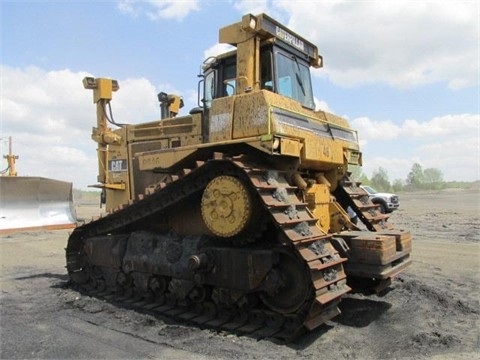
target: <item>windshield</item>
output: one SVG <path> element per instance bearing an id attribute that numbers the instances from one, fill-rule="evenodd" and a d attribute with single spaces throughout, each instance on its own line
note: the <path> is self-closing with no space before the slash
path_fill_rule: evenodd
<path id="1" fill-rule="evenodd" d="M 368 192 L 369 194 L 373 194 L 377 193 L 377 191 L 371 187 L 369 186 L 362 186 L 364 190 Z"/>
<path id="2" fill-rule="evenodd" d="M 301 59 L 300 61 L 293 55 L 287 55 L 277 51 L 276 56 L 278 93 L 296 100 L 300 102 L 304 106 L 311 109 L 315 108 L 313 97 L 309 68 Z"/>

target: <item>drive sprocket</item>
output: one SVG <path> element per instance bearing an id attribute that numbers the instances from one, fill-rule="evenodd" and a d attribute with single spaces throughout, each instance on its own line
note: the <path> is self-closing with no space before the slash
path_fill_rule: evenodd
<path id="1" fill-rule="evenodd" d="M 242 232 L 247 226 L 252 215 L 252 202 L 248 192 L 244 184 L 239 180 L 232 176 L 219 176 L 210 181 L 204 191 L 201 202 L 201 209 L 202 217 L 209 230 L 216 235 L 220 237 L 232 237 Z"/>

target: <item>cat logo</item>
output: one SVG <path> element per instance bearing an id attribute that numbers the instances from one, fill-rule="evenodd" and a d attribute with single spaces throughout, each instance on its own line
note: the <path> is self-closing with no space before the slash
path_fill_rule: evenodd
<path id="1" fill-rule="evenodd" d="M 127 163 L 126 159 L 117 159 L 115 160 L 111 160 L 110 159 L 108 168 L 110 172 L 123 172 L 128 170 Z"/>

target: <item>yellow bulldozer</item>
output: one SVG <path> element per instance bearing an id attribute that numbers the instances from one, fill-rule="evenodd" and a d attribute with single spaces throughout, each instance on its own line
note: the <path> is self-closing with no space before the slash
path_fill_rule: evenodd
<path id="1" fill-rule="evenodd" d="M 74 228 L 76 224 L 76 214 L 73 202 L 72 183 L 48 178 L 27 176 L 17 176 L 16 163 L 18 156 L 12 153 L 12 138 L 8 137 L 8 143 L 9 153 L 3 157 L 7 162 L 7 167 L 0 172 L 0 235 L 14 232 L 39 229 L 50 230 Z"/>
<path id="2" fill-rule="evenodd" d="M 113 93 L 119 90 L 119 83 L 113 79 L 86 77 L 83 86 L 92 91 L 98 119 L 91 136 L 98 146 L 98 186 L 109 215 L 76 228 L 69 238 L 66 252 L 67 268 L 73 284 L 86 293 L 103 295 L 116 301 L 128 299 L 130 304 L 200 326 L 265 337 L 291 339 L 328 321 L 340 313 L 338 305 L 347 292 L 380 293 L 390 287 L 392 279 L 411 264 L 411 234 L 395 228 L 349 174 L 348 167 L 363 165 L 357 134 L 343 118 L 315 108 L 310 71 L 323 65 L 316 46 L 265 14 L 247 14 L 238 22 L 220 29 L 218 41 L 236 46 L 236 50 L 205 60 L 199 84 L 199 105 L 184 116 L 178 115 L 183 103 L 181 96 L 158 93 L 161 111 L 160 119 L 139 124 L 116 124 L 110 106 Z M 352 222 L 349 211 L 360 219 L 359 225 Z"/>

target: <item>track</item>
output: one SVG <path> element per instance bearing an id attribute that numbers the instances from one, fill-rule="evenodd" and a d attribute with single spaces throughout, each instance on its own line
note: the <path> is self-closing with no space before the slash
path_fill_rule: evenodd
<path id="1" fill-rule="evenodd" d="M 370 199 L 367 192 L 360 187 L 360 182 L 354 181 L 348 177 L 346 177 L 337 188 L 334 193 L 337 199 L 345 209 L 349 206 L 355 211 L 363 223 L 370 231 L 374 232 L 393 229 L 392 224 L 388 222 L 389 214 L 382 214 L 379 210 L 379 205 L 375 205 Z"/>
<path id="2" fill-rule="evenodd" d="M 343 208 L 351 207 L 357 214 L 359 218 L 369 231 L 350 231 L 342 232 L 336 235 L 343 239 L 349 248 L 350 254 L 341 253 L 350 260 L 345 265 L 345 271 L 348 277 L 348 284 L 354 290 L 368 295 L 374 292 L 380 295 L 387 291 L 394 277 L 407 268 L 413 262 L 410 255 L 412 248 L 412 237 L 410 232 L 402 230 L 395 230 L 388 220 L 391 215 L 381 213 L 379 207 L 371 201 L 366 191 L 359 187 L 360 183 L 345 177 L 333 193 Z M 370 245 L 365 248 L 359 247 L 356 241 L 370 241 Z M 372 256 L 375 252 L 374 248 L 383 249 L 383 254 L 378 253 L 373 259 Z M 389 252 L 391 256 L 387 259 L 383 256 Z M 390 251 L 387 249 L 390 241 Z"/>
<path id="3" fill-rule="evenodd" d="M 316 225 L 316 220 L 296 195 L 298 188 L 289 184 L 286 173 L 273 169 L 256 168 L 242 157 L 227 158 L 217 152 L 211 160 L 196 163 L 194 168 L 186 169 L 157 185 L 150 195 L 103 218 L 76 228 L 69 238 L 66 254 L 68 272 L 72 281 L 82 292 L 147 311 L 168 316 L 205 327 L 262 338 L 273 337 L 291 341 L 305 329 L 313 329 L 339 314 L 338 304 L 342 295 L 349 291 L 343 266 L 345 258 L 341 258 L 330 242 L 331 236 L 322 232 Z M 254 242 L 226 243 L 211 237 L 158 233 L 154 225 L 175 205 L 182 201 L 189 201 L 203 191 L 209 182 L 219 176 L 232 176 L 248 183 L 262 213 L 266 214 L 267 224 L 257 230 Z M 231 288 L 214 275 L 211 267 L 207 270 L 201 266 L 202 251 L 217 257 L 215 268 L 228 268 L 228 264 L 221 264 L 219 258 L 231 258 L 232 263 L 244 257 L 245 262 L 237 282 L 241 283 L 242 275 L 247 278 L 250 288 Z M 159 264 L 170 263 L 169 267 L 163 270 L 140 262 L 142 250 L 144 257 L 153 253 L 168 257 Z M 181 255 L 172 260 L 171 252 L 179 247 Z M 274 259 L 269 267 L 259 269 L 269 258 Z M 263 269 L 263 276 L 256 274 Z M 94 246 L 96 252 L 88 252 Z M 256 279 L 257 285 L 250 285 Z"/>

